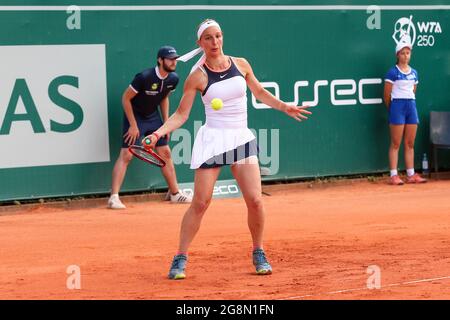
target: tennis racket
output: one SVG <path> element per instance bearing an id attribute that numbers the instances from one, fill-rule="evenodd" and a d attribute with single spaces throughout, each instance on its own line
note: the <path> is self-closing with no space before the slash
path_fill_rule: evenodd
<path id="1" fill-rule="evenodd" d="M 161 167 L 165 167 L 166 163 L 159 155 L 150 148 L 147 148 L 143 146 L 137 145 L 131 145 L 128 149 L 130 153 L 131 153 L 136 157 L 141 160 L 156 166 Z M 146 139 L 145 143 L 150 144 L 150 139 Z"/>

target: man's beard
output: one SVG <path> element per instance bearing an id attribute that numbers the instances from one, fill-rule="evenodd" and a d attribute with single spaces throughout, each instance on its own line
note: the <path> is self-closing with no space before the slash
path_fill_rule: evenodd
<path id="1" fill-rule="evenodd" d="M 175 71 L 175 67 L 172 69 L 171 69 L 167 66 L 166 65 L 164 62 L 162 66 L 164 70 L 164 71 L 170 73 L 170 72 L 174 72 Z"/>

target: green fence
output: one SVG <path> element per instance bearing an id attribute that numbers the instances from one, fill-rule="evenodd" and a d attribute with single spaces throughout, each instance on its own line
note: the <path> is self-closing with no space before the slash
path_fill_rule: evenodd
<path id="1" fill-rule="evenodd" d="M 261 164 L 271 170 L 270 179 L 280 179 L 381 172 L 388 171 L 387 153 L 389 141 L 386 109 L 381 102 L 384 76 L 389 68 L 395 64 L 395 42 L 402 28 L 415 38 L 411 65 L 418 70 L 420 79 L 417 94 L 417 103 L 421 122 L 416 141 L 416 167 L 420 168 L 421 155 L 429 150 L 429 111 L 450 111 L 450 6 L 442 1 L 411 1 L 395 7 L 390 1 L 379 1 L 380 8 L 368 8 L 369 1 L 347 1 L 344 6 L 335 1 L 323 1 L 319 4 L 312 1 L 262 1 L 184 1 L 151 3 L 139 1 L 78 1 L 78 8 L 68 8 L 72 3 L 61 1 L 0 1 L 0 200 L 106 193 L 110 190 L 112 168 L 120 149 L 122 117 L 121 96 L 136 72 L 156 64 L 156 51 L 162 45 L 169 44 L 175 46 L 180 54 L 195 48 L 196 26 L 206 18 L 214 18 L 220 23 L 224 32 L 224 50 L 226 54 L 244 57 L 250 62 L 258 79 L 272 92 L 285 101 L 315 105 L 310 120 L 299 123 L 274 110 L 265 108 L 248 93 L 249 127 L 254 128 L 261 147 Z M 194 133 L 204 120 L 203 106 L 197 97 L 189 119 L 182 129 L 172 134 L 171 141 L 179 182 L 190 182 L 194 178 L 188 164 Z M 130 165 L 122 191 L 133 191 L 163 188 L 165 184 L 159 170 L 135 160 Z M 175 110 L 182 93 L 182 85 L 193 63 L 180 63 L 176 68 L 181 80 L 178 89 L 171 97 L 171 113 Z M 441 167 L 450 168 L 449 154 L 442 156 Z M 221 179 L 231 178 L 229 170 L 222 170 Z"/>

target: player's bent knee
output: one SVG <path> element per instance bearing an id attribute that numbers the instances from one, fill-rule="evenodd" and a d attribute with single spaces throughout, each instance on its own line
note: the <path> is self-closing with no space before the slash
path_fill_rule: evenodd
<path id="1" fill-rule="evenodd" d="M 203 214 L 207 209 L 209 206 L 211 202 L 211 199 L 195 199 L 195 196 L 194 198 L 191 205 L 195 212 L 199 214 Z"/>
<path id="2" fill-rule="evenodd" d="M 261 197 L 257 196 L 253 197 L 252 197 L 246 201 L 247 205 L 250 209 L 257 210 L 263 210 L 263 202 Z"/>

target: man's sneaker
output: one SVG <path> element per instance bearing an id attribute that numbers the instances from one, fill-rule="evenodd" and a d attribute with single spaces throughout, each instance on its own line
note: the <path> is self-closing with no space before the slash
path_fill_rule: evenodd
<path id="1" fill-rule="evenodd" d="M 120 200 L 118 195 L 113 195 L 109 198 L 108 203 L 108 208 L 113 209 L 125 209 L 126 207 Z"/>
<path id="2" fill-rule="evenodd" d="M 426 179 L 421 177 L 419 174 L 415 173 L 414 175 L 410 176 L 408 176 L 406 182 L 409 183 L 424 183 L 428 181 Z"/>
<path id="3" fill-rule="evenodd" d="M 173 203 L 190 203 L 192 202 L 192 198 L 191 196 L 184 193 L 180 190 L 177 194 L 173 195 L 174 194 L 170 194 L 170 201 Z"/>
<path id="4" fill-rule="evenodd" d="M 256 269 L 256 273 L 259 275 L 268 275 L 272 273 L 272 268 L 267 259 L 263 250 L 261 249 L 257 249 L 253 251 L 253 263 Z"/>
<path id="5" fill-rule="evenodd" d="M 398 175 L 395 175 L 390 177 L 389 184 L 394 185 L 403 185 L 404 183 Z"/>
<path id="6" fill-rule="evenodd" d="M 185 269 L 187 261 L 187 256 L 184 254 L 179 254 L 175 256 L 174 257 L 168 276 L 169 279 L 177 280 L 186 278 L 185 272 Z"/>

